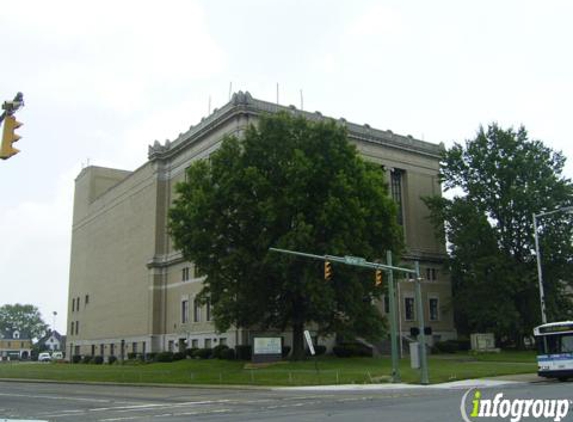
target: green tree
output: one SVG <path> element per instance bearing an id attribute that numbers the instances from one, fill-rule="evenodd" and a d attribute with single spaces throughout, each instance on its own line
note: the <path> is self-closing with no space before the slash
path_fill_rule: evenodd
<path id="1" fill-rule="evenodd" d="M 541 322 L 532 214 L 573 204 L 573 189 L 570 181 L 562 175 L 565 159 L 563 155 L 548 148 L 540 141 L 530 140 L 524 128 L 504 130 L 495 123 L 486 128 L 480 128 L 475 139 L 466 141 L 465 146 L 456 144 L 444 154 L 441 170 L 441 180 L 446 191 L 451 190 L 457 194 L 451 199 L 435 197 L 426 199 L 436 226 L 445 230 L 450 246 L 450 260 L 457 329 L 464 333 L 493 330 L 499 337 L 511 339 L 519 344 L 524 336 L 530 334 L 533 327 Z M 566 291 L 571 284 L 571 236 L 573 232 L 570 214 L 557 213 L 542 219 L 539 234 L 549 320 L 564 319 L 571 315 L 571 300 Z"/>
<path id="2" fill-rule="evenodd" d="M 41 338 L 46 332 L 48 325 L 44 322 L 38 309 L 36 306 L 29 304 L 7 304 L 0 307 L 0 331 L 17 329 L 30 335 L 31 338 Z"/>
<path id="3" fill-rule="evenodd" d="M 261 117 L 258 126 L 249 126 L 242 139 L 226 137 L 221 146 L 209 159 L 194 162 L 187 171 L 187 180 L 177 185 L 178 196 L 170 213 L 170 231 L 176 248 L 182 251 L 184 258 L 195 263 L 207 277 L 201 296 L 205 300 L 209 297 L 213 307 L 213 315 L 217 329 L 224 332 L 229 326 L 293 329 L 293 357 L 301 358 L 304 350 L 303 333 L 305 324 L 315 323 L 321 335 L 337 333 L 379 338 L 384 331 L 384 322 L 371 301 L 382 293 L 374 284 L 373 274 L 342 266 L 334 266 L 334 278 L 328 282 L 323 279 L 323 263 L 270 252 L 269 247 L 306 251 L 318 254 L 357 255 L 370 258 L 383 257 L 387 249 L 399 254 L 402 247 L 402 233 L 396 222 L 396 206 L 388 196 L 382 168 L 363 161 L 348 141 L 345 129 L 332 122 L 314 122 L 284 114 Z"/>

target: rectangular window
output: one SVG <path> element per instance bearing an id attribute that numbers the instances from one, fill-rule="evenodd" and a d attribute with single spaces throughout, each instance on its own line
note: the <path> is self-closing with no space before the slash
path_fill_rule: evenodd
<path id="1" fill-rule="evenodd" d="M 198 348 L 199 346 L 198 341 L 197 339 L 193 339 L 191 342 L 192 349 L 193 348 Z"/>
<path id="2" fill-rule="evenodd" d="M 75 334 L 78 335 L 79 333 L 79 321 L 76 321 Z"/>
<path id="3" fill-rule="evenodd" d="M 168 345 L 168 351 L 173 352 L 174 350 L 174 342 L 173 340 L 169 340 Z"/>
<path id="4" fill-rule="evenodd" d="M 205 348 L 211 348 L 212 346 L 212 340 L 210 339 L 205 339 L 204 345 L 205 343 Z"/>
<path id="5" fill-rule="evenodd" d="M 95 347 L 95 345 L 91 345 L 91 355 L 92 357 L 95 356 L 96 345 Z"/>
<path id="6" fill-rule="evenodd" d="M 193 268 L 194 268 L 194 278 L 199 278 L 203 276 L 203 275 L 198 268 L 199 267 L 195 264 Z"/>
<path id="7" fill-rule="evenodd" d="M 398 212 L 397 219 L 399 224 L 403 226 L 403 210 L 402 189 L 403 175 L 404 171 L 400 169 L 393 169 L 391 172 L 391 191 L 392 197 L 396 203 L 398 207 Z"/>
<path id="8" fill-rule="evenodd" d="M 439 302 L 438 298 L 433 297 L 435 298 L 429 298 L 429 317 L 430 321 L 438 321 L 439 319 Z"/>
<path id="9" fill-rule="evenodd" d="M 407 297 L 404 299 L 405 303 L 405 320 L 408 321 L 414 321 L 415 319 L 414 304 L 414 298 L 412 297 Z"/>
<path id="10" fill-rule="evenodd" d="M 186 267 L 182 269 L 182 274 L 181 281 L 189 281 L 190 270 L 189 267 Z"/>
<path id="11" fill-rule="evenodd" d="M 196 322 L 200 322 L 201 313 L 200 306 L 198 299 L 194 299 L 193 304 L 194 308 L 193 309 L 193 321 Z"/>
<path id="12" fill-rule="evenodd" d="M 113 344 L 110 344 L 110 354 L 111 356 L 115 356 L 115 344 L 111 343 Z"/>
<path id="13" fill-rule="evenodd" d="M 72 320 L 71 324 L 70 335 L 74 335 L 75 324 Z M 75 299 L 74 300 L 75 302 Z"/>
<path id="14" fill-rule="evenodd" d="M 76 310 L 79 311 L 80 309 L 80 299 L 81 298 L 77 297 L 76 302 Z"/>
<path id="15" fill-rule="evenodd" d="M 227 339 L 225 338 L 220 338 L 219 340 L 219 344 L 222 346 L 226 346 L 227 344 Z"/>
<path id="16" fill-rule="evenodd" d="M 72 312 L 75 312 L 75 298 L 73 298 L 72 301 Z"/>
<path id="17" fill-rule="evenodd" d="M 133 353 L 137 353 L 137 346 L 138 346 L 137 342 L 133 342 L 132 345 L 132 351 Z"/>
<path id="18" fill-rule="evenodd" d="M 189 322 L 189 301 L 187 300 L 183 300 L 181 303 L 181 322 L 184 324 Z"/>
<path id="19" fill-rule="evenodd" d="M 206 321 L 211 321 L 211 306 L 210 299 L 208 299 L 206 305 Z"/>
<path id="20" fill-rule="evenodd" d="M 426 268 L 426 279 L 430 281 L 434 281 L 437 280 L 437 270 L 434 268 Z"/>
<path id="21" fill-rule="evenodd" d="M 104 344 L 100 344 L 100 356 L 104 356 L 104 346 L 105 348 Z"/>
<path id="22" fill-rule="evenodd" d="M 86 306 L 89 302 L 89 295 L 85 295 L 85 304 Z"/>

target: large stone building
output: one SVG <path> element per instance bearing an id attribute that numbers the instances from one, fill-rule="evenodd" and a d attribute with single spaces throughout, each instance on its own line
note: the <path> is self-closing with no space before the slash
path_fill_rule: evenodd
<path id="1" fill-rule="evenodd" d="M 247 126 L 256 122 L 259 115 L 284 111 L 300 114 L 309 119 L 326 119 L 319 112 L 309 113 L 252 98 L 250 94 L 240 92 L 233 95 L 232 100 L 173 141 L 150 146 L 147 162 L 134 171 L 129 171 L 91 166 L 83 169 L 76 179 L 74 204 L 68 316 L 68 355 L 108 355 L 125 356 L 129 353 L 145 353 L 189 347 L 213 347 L 219 344 L 235 345 L 250 342 L 253 334 L 247 330 L 233 329 L 223 333 L 215 333 L 209 306 L 199 306 L 194 299 L 204 281 L 191 262 L 186 262 L 173 246 L 167 231 L 168 210 L 174 198 L 176 183 L 185 179 L 185 170 L 193 160 L 206 158 L 218 148 L 225 134 L 240 136 Z M 442 264 L 445 254 L 444 239 L 437 238 L 427 217 L 429 212 L 420 197 L 441 193 L 438 174 L 441 146 L 362 125 L 352 124 L 340 118 L 339 123 L 347 127 L 350 140 L 365 159 L 379 164 L 386 169 L 390 190 L 400 209 L 399 219 L 403 227 L 408 251 L 405 260 L 419 260 L 423 277 L 423 298 L 427 324 L 433 328 L 432 341 L 455 337 L 451 306 L 451 284 Z M 412 283 L 399 282 L 400 331 L 406 336 L 417 323 Z M 380 306 L 382 312 L 387 312 L 383 301 Z M 288 332 L 285 336 L 286 345 L 290 342 Z"/>

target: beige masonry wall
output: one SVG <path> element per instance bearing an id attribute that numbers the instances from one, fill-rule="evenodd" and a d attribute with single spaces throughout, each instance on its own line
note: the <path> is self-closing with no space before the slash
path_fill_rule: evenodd
<path id="1" fill-rule="evenodd" d="M 114 170 L 92 167 L 83 170 L 76 182 L 76 195 L 74 203 L 74 216 L 68 312 L 68 344 L 70 348 L 87 344 L 86 340 L 90 340 L 89 344 L 103 342 L 108 343 L 113 339 L 128 339 L 148 335 L 148 272 L 144 262 L 154 253 L 157 207 L 157 187 L 153 165 L 148 164 L 127 177 Z M 86 186 L 100 187 L 86 195 Z"/>

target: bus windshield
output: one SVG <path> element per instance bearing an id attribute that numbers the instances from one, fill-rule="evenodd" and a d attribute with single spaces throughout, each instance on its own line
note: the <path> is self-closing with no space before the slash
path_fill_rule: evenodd
<path id="1" fill-rule="evenodd" d="M 556 334 L 541 336 L 537 337 L 538 353 L 543 355 L 550 354 L 573 353 L 573 333 L 568 333 L 566 334 Z"/>

